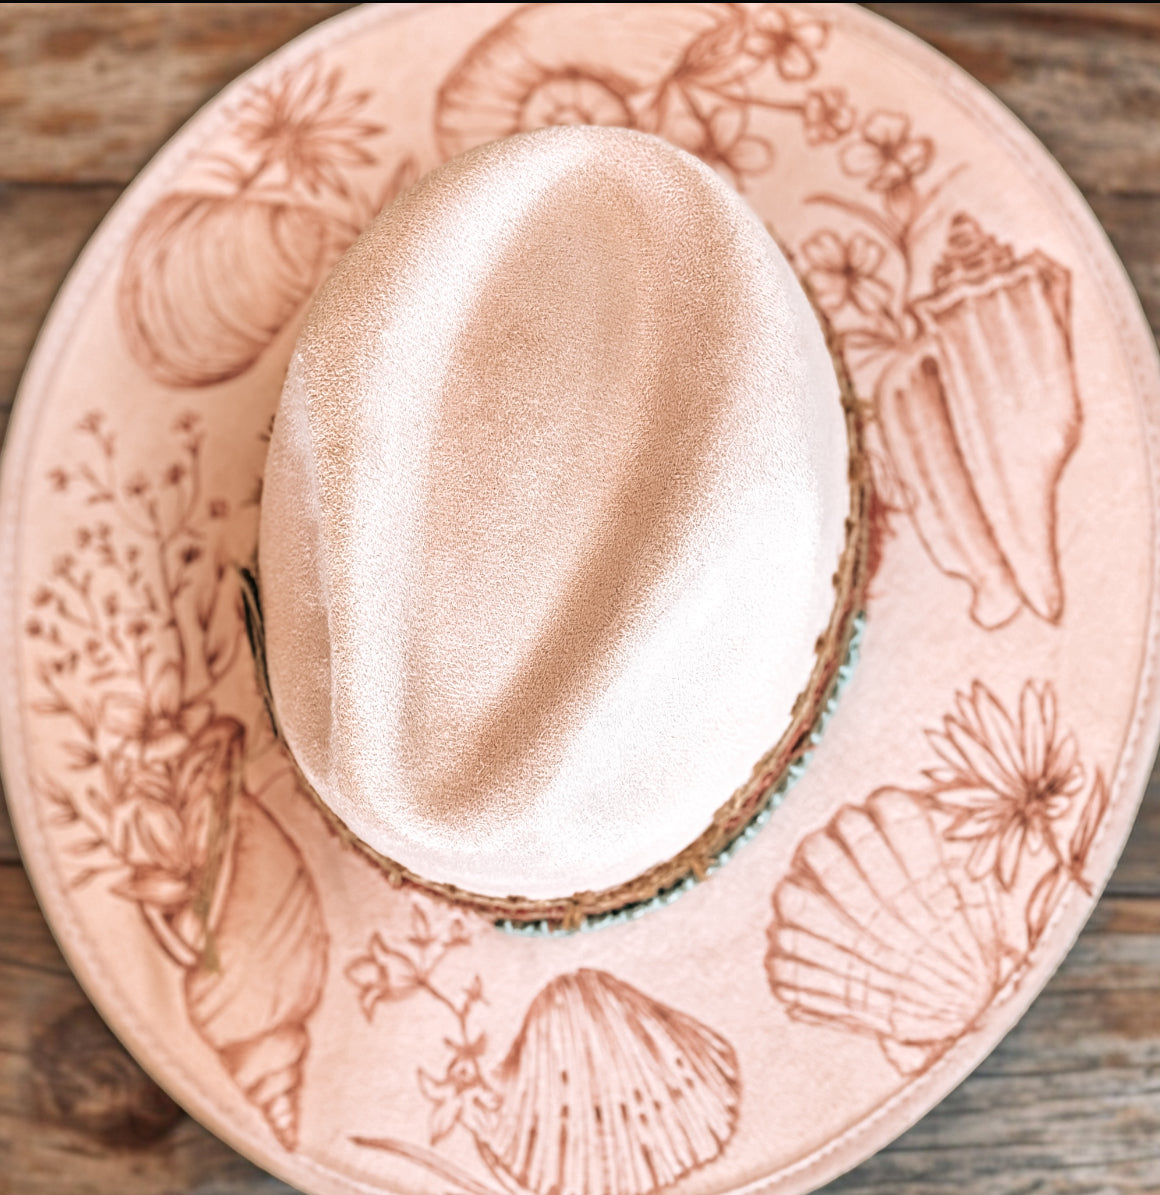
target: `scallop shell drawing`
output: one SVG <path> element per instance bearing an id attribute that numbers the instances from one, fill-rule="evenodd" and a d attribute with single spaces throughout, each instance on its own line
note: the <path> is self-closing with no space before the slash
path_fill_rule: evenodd
<path id="1" fill-rule="evenodd" d="M 725 1040 L 699 1022 L 652 999 L 606 972 L 586 969 L 556 978 L 533 999 L 519 1034 L 496 1076 L 502 1099 L 494 1128 L 479 1147 L 489 1165 L 536 1195 L 644 1195 L 667 1186 L 721 1154 L 736 1126 L 740 1090 L 736 1055 Z"/>
<path id="2" fill-rule="evenodd" d="M 441 939 L 431 928 L 427 914 L 416 904 L 414 928 L 405 945 L 393 945 L 374 934 L 368 954 L 353 961 L 345 973 L 359 989 L 359 1004 L 369 1019 L 378 1000 L 407 999 L 421 990 L 455 1013 L 457 1036 L 443 1039 L 451 1052 L 442 1079 L 419 1072 L 420 1089 L 431 1105 L 430 1141 L 437 1146 L 458 1124 L 471 1135 L 481 1160 L 500 1185 L 498 1191 L 546 1195 L 652 1195 L 722 1155 L 736 1128 L 742 1092 L 737 1057 L 727 1040 L 701 1022 L 648 996 L 605 971 L 584 968 L 555 978 L 536 995 L 504 1060 L 490 1072 L 480 1063 L 487 1037 L 474 1034 L 467 1023 L 484 996 L 480 977 L 459 997 L 436 976 L 447 952 L 470 943 L 462 928 Z M 469 1195 L 497 1195 L 497 1187 L 464 1171 L 437 1152 L 392 1138 L 355 1136 L 355 1143 L 395 1155 L 434 1173 Z"/>
<path id="3" fill-rule="evenodd" d="M 795 1019 L 833 1025 L 876 1037 L 891 1063 L 905 1075 L 922 1071 L 975 1024 L 1013 969 L 986 886 L 959 873 L 948 861 L 928 804 L 921 795 L 887 787 L 874 792 L 862 806 L 845 806 L 822 828 L 801 842 L 788 873 L 776 889 L 766 964 L 771 989 Z"/>

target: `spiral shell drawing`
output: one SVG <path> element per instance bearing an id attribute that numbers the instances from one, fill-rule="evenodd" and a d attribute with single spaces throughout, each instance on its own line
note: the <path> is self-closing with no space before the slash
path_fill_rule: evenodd
<path id="1" fill-rule="evenodd" d="M 306 1023 L 320 999 L 326 964 L 328 938 L 316 889 L 297 847 L 254 798 L 243 792 L 235 801 L 232 840 L 207 944 L 197 964 L 185 971 L 184 990 L 190 1022 L 212 1048 L 248 1099 L 258 1107 L 285 1149 L 296 1149 L 298 1129 L 298 1096 L 309 1039 Z"/>
<path id="2" fill-rule="evenodd" d="M 536 1195 L 648 1195 L 720 1155 L 735 1129 L 741 1092 L 736 1054 L 725 1040 L 698 1021 L 652 999 L 604 971 L 585 969 L 556 978 L 536 996 L 496 1079 L 502 1100 L 494 1128 L 477 1144 L 491 1168 Z"/>
<path id="3" fill-rule="evenodd" d="M 775 890 L 766 966 L 772 991 L 795 1019 L 837 1026 L 876 1037 L 890 1062 L 905 1075 L 922 1071 L 978 1022 L 1012 968 L 985 887 L 949 865 L 928 806 L 921 795 L 886 787 L 873 793 L 862 806 L 844 806 L 824 828 L 808 836 L 799 846 L 788 873 Z"/>
<path id="4" fill-rule="evenodd" d="M 554 4 L 529 5 L 517 11 L 478 42 L 451 72 L 438 92 L 435 132 L 440 151 L 449 158 L 470 147 L 504 136 L 556 124 L 592 124 L 645 127 L 656 123 L 639 109 L 652 89 L 674 72 L 699 38 L 733 26 L 741 19 L 738 7 L 730 4 L 662 4 L 595 7 L 583 24 L 590 43 L 577 45 L 574 16 Z M 598 38 L 598 53 L 591 50 Z"/>
<path id="5" fill-rule="evenodd" d="M 973 590 L 971 615 L 982 627 L 995 628 L 1010 620 L 1024 604 L 1052 624 L 1063 616 L 1064 598 L 1056 538 L 1056 491 L 1062 471 L 1078 442 L 1082 415 L 1072 360 L 1069 272 L 1038 251 L 1016 260 L 1010 248 L 985 235 L 973 218 L 959 213 L 952 223 L 947 249 L 934 274 L 934 291 L 913 303 L 924 333 L 916 344 L 885 371 L 877 390 L 879 421 L 891 458 L 909 494 L 912 517 L 933 560 L 945 573 L 965 579 Z"/>
<path id="6" fill-rule="evenodd" d="M 244 195 L 208 195 L 177 192 L 164 197 L 151 208 L 138 227 L 127 252 L 118 290 L 119 319 L 131 354 L 158 382 L 177 387 L 203 387 L 235 377 L 249 368 L 317 286 L 331 257 L 343 246 L 323 212 L 305 205 Z"/>

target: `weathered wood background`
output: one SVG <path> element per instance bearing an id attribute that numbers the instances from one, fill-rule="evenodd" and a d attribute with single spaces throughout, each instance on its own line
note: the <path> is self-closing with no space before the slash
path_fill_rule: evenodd
<path id="1" fill-rule="evenodd" d="M 835 1194 L 1069 1195 L 1160 1191 L 1160 773 L 1154 774 L 1139 822 L 1107 892 L 1073 954 L 1018 1028 L 962 1087 L 894 1145 L 828 1189 Z M 4 427 L 21 370 L 52 297 L 74 256 L 127 182 L 186 117 L 240 71 L 344 4 L 0 4 L 0 428 Z M 106 1031 L 68 971 L 36 906 L 0 803 L 0 1192 L 36 1195 L 148 1195 L 183 1192 L 219 1195 L 287 1191 L 190 1121 L 150 1083 Z M 1038 134 L 1086 194 L 1128 267 L 1155 332 L 1160 329 L 1160 4 L 875 4 L 870 6 L 927 39 L 991 88 Z"/>

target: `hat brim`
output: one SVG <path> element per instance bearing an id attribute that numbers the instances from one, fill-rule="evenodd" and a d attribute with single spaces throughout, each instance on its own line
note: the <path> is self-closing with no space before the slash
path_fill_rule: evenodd
<path id="1" fill-rule="evenodd" d="M 984 1058 L 1051 975 L 1089 914 L 1128 833 L 1158 739 L 1155 490 L 1160 379 L 1153 342 L 1122 269 L 1086 205 L 1039 144 L 986 92 L 917 41 L 857 9 L 658 5 L 438 9 L 379 5 L 326 23 L 254 70 L 211 104 L 143 172 L 90 243 L 49 317 L 21 388 L 0 478 L 5 682 L 0 728 L 7 793 L 26 865 L 58 940 L 94 1002 L 136 1056 L 191 1112 L 242 1152 L 304 1190 L 654 1192 L 807 1191 L 900 1134 Z M 274 746 L 254 682 L 231 565 L 252 554 L 264 441 L 302 305 L 333 255 L 390 192 L 451 153 L 556 113 L 650 128 L 697 150 L 731 174 L 783 243 L 843 338 L 875 453 L 874 569 L 861 659 L 811 764 L 767 827 L 709 882 L 636 922 L 566 938 L 515 938 L 398 887 L 327 831 Z"/>

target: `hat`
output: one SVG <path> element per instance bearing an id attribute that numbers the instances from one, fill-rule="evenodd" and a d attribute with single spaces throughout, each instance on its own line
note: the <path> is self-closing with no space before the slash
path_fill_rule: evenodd
<path id="1" fill-rule="evenodd" d="M 0 481 L 6 676 L 0 728 L 6 787 L 29 874 L 70 963 L 114 1031 L 179 1101 L 239 1150 L 303 1190 L 624 1195 L 810 1190 L 895 1137 L 974 1068 L 1026 1008 L 1077 935 L 1125 840 L 1157 743 L 1155 499 L 1160 372 L 1136 299 L 1096 223 L 1056 166 L 1005 110 L 933 52 L 855 8 L 711 5 L 368 7 L 322 25 L 233 85 L 157 156 L 97 233 L 56 302 L 21 387 Z"/>

